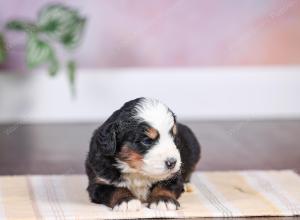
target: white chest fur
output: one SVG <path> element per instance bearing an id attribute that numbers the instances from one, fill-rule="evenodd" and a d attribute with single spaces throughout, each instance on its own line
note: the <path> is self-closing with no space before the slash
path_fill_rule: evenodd
<path id="1" fill-rule="evenodd" d="M 153 183 L 157 181 L 148 177 L 139 174 L 133 173 L 129 173 L 131 174 L 123 174 L 124 181 L 122 184 L 122 186 L 124 186 L 128 188 L 136 197 L 142 201 L 146 201 L 149 193 L 150 188 Z"/>

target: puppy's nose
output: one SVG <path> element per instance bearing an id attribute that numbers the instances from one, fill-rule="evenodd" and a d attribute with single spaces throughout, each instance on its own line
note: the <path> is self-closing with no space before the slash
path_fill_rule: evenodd
<path id="1" fill-rule="evenodd" d="M 165 162 L 167 169 L 173 169 L 175 167 L 177 160 L 174 158 L 167 158 L 167 160 Z"/>

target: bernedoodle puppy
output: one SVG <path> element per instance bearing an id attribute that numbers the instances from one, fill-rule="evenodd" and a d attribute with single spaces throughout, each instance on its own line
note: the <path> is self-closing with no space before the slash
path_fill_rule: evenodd
<path id="1" fill-rule="evenodd" d="M 184 190 L 184 183 L 189 182 L 190 176 L 196 165 L 200 157 L 200 146 L 195 136 L 190 129 L 186 126 L 177 122 L 174 114 L 168 107 L 157 100 L 148 98 L 137 98 L 124 104 L 121 108 L 113 113 L 99 128 L 95 130 L 90 142 L 90 147 L 86 162 L 86 172 L 88 176 L 89 182 L 87 190 L 92 202 L 106 205 L 110 207 L 115 211 L 136 211 L 142 208 L 142 203 L 147 203 L 147 206 L 152 209 L 169 210 L 174 210 L 178 209 L 180 205 L 177 200 Z"/>

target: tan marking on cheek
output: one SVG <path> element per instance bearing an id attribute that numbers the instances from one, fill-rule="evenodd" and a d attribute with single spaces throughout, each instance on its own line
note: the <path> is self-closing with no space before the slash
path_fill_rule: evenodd
<path id="1" fill-rule="evenodd" d="M 177 134 L 177 126 L 175 124 L 172 128 L 172 132 L 174 136 L 175 135 Z"/>
<path id="2" fill-rule="evenodd" d="M 146 134 L 149 138 L 153 139 L 156 139 L 158 136 L 158 131 L 157 130 L 153 128 L 149 128 L 149 130 L 148 128 Z"/>
<path id="3" fill-rule="evenodd" d="M 127 163 L 131 168 L 139 169 L 142 165 L 143 161 L 142 163 L 143 156 L 138 153 L 135 151 L 131 149 L 127 146 L 125 146 L 127 145 L 123 146 L 119 154 L 118 153 L 118 158 L 122 161 Z"/>

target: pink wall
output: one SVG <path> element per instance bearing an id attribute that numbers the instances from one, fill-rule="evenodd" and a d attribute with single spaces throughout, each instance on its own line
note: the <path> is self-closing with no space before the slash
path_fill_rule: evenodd
<path id="1" fill-rule="evenodd" d="M 300 0 L 231 0 L 222 1 L 214 0 L 205 1 L 197 0 L 154 0 L 150 1 L 142 0 L 66 0 L 61 1 L 78 8 L 87 16 L 89 20 L 83 44 L 75 55 L 82 67 L 92 68 L 96 67 L 145 66 L 153 67 L 164 66 L 196 66 L 219 65 L 258 65 L 281 64 L 300 64 Z M 42 0 L 13 0 L 9 1 L 2 1 L 0 11 L 0 24 L 2 25 L 7 19 L 17 17 L 27 17 L 34 18 L 38 9 L 50 1 Z M 20 69 L 23 65 L 23 38 L 9 32 L 10 56 L 8 62 L 1 68 Z"/>

